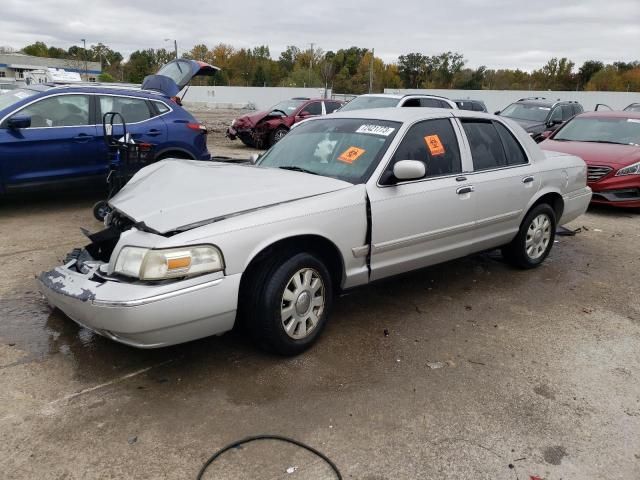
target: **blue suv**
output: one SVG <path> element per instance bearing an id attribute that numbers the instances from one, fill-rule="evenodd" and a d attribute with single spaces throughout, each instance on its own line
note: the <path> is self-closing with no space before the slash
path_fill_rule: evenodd
<path id="1" fill-rule="evenodd" d="M 0 193 L 51 184 L 74 182 L 86 183 L 91 180 L 104 180 L 108 167 L 108 152 L 103 138 L 102 117 L 107 112 L 117 112 L 121 114 L 134 141 L 154 144 L 155 159 L 178 158 L 209 160 L 211 156 L 207 148 L 207 129 L 180 105 L 176 94 L 196 75 L 210 75 L 219 69 L 211 65 L 191 60 L 176 60 L 164 66 L 156 75 L 148 76 L 140 87 L 92 84 L 63 85 L 41 84 L 28 86 L 0 95 Z M 114 135 L 119 135 L 118 131 L 122 126 L 114 125 Z"/>

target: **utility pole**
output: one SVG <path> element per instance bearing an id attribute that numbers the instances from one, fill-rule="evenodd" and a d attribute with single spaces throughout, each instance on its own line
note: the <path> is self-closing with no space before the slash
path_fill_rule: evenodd
<path id="1" fill-rule="evenodd" d="M 375 49 L 372 49 L 371 52 L 370 70 L 369 75 L 369 89 L 368 93 L 372 93 L 373 85 L 373 73 L 374 61 Z"/>
<path id="2" fill-rule="evenodd" d="M 86 39 L 81 39 L 82 43 L 83 41 L 84 60 L 85 80 L 86 81 L 88 81 L 88 75 L 87 56 L 86 43 Z"/>
<path id="3" fill-rule="evenodd" d="M 309 84 L 311 87 L 311 73 L 313 65 L 313 53 L 314 43 L 310 43 L 311 51 L 310 59 L 309 74 Z"/>

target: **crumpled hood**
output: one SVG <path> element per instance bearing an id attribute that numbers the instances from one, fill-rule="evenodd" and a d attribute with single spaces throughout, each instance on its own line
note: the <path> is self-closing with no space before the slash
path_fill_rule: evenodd
<path id="1" fill-rule="evenodd" d="M 620 168 L 640 161 L 640 147 L 629 145 L 619 145 L 602 143 L 598 143 L 566 141 L 555 141 L 551 138 L 541 143 L 540 147 L 545 150 L 550 150 L 575 155 L 580 157 L 589 165 L 606 165 L 615 168 Z"/>
<path id="2" fill-rule="evenodd" d="M 247 114 L 240 117 L 236 120 L 236 126 L 248 127 L 252 127 L 262 120 L 270 115 L 271 111 L 265 111 L 259 111 L 251 114 Z M 274 115 L 273 118 L 279 118 L 279 116 Z"/>
<path id="3" fill-rule="evenodd" d="M 111 206 L 136 222 L 141 223 L 159 233 L 171 232 L 190 225 L 295 200 L 313 196 L 350 187 L 350 183 L 327 177 L 280 169 L 227 163 L 172 159 L 168 159 L 149 166 L 139 171 L 123 189 L 109 202 Z"/>

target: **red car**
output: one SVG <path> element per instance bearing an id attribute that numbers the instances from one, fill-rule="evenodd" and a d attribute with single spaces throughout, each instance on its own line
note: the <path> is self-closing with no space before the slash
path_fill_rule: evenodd
<path id="1" fill-rule="evenodd" d="M 568 153 L 579 156 L 588 164 L 588 184 L 593 191 L 592 202 L 620 207 L 640 208 L 640 112 L 622 111 L 600 111 L 580 114 L 571 120 L 539 145 L 546 150 Z"/>
<path id="2" fill-rule="evenodd" d="M 267 110 L 245 115 L 234 120 L 227 130 L 226 136 L 232 140 L 238 138 L 247 146 L 257 148 L 268 148 L 285 136 L 294 124 L 307 118 L 314 116 L 329 114 L 340 108 L 345 103 L 338 100 L 322 99 L 295 98 L 281 102 Z"/>

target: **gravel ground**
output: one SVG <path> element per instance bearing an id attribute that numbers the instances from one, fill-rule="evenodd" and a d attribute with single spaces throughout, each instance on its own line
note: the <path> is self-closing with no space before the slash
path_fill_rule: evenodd
<path id="1" fill-rule="evenodd" d="M 10 479 L 194 478 L 205 459 L 215 450 L 238 438 L 261 433 L 285 434 L 315 446 L 337 463 L 345 478 L 370 480 L 423 479 L 640 479 L 640 297 L 638 293 L 640 262 L 640 213 L 594 208 L 568 227 L 582 230 L 574 237 L 560 237 L 546 263 L 534 271 L 510 269 L 495 252 L 465 258 L 359 289 L 337 300 L 334 315 L 318 345 L 301 357 L 284 359 L 262 354 L 236 333 L 151 352 L 121 346 L 78 327 L 59 311 L 51 311 L 35 290 L 34 275 L 58 263 L 72 247 L 84 244 L 79 228 L 100 229 L 89 208 L 101 194 L 68 193 L 3 200 L 0 204 L 0 258 L 4 267 L 0 285 L 0 477 Z M 245 479 L 334 479 L 321 461 L 288 445 L 266 441 L 229 452 L 204 478 Z M 230 119 L 226 112 L 198 115 L 211 129 L 211 150 L 242 158 L 253 151 L 222 138 L 222 128 Z"/>

